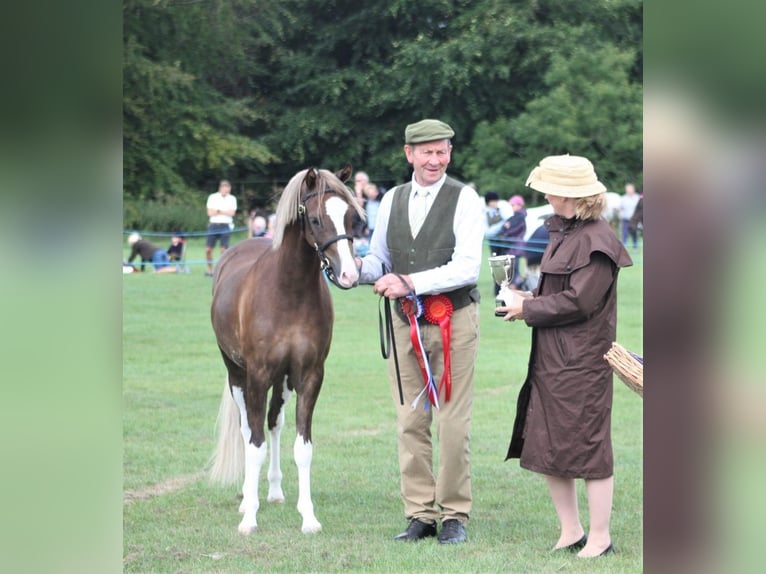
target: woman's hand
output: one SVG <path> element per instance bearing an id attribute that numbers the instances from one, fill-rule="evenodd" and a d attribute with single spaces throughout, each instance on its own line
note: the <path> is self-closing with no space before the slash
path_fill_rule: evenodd
<path id="1" fill-rule="evenodd" d="M 523 305 L 524 299 L 531 298 L 533 293 L 529 292 L 524 292 L 516 290 L 509 290 L 513 296 L 506 306 L 500 306 L 495 309 L 496 314 L 505 313 L 503 320 L 506 321 L 513 321 L 517 319 L 523 319 Z"/>

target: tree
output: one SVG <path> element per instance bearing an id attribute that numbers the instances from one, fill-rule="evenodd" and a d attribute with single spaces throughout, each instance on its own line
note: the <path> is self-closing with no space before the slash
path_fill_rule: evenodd
<path id="1" fill-rule="evenodd" d="M 528 103 L 523 113 L 514 118 L 481 123 L 474 136 L 473 148 L 477 151 L 467 163 L 466 170 L 481 185 L 490 185 L 504 191 L 504 195 L 521 192 L 528 173 L 544 156 L 568 153 L 586 156 L 595 164 L 600 179 L 612 190 L 619 190 L 626 181 L 640 181 L 642 158 L 642 94 L 640 86 L 630 82 L 629 77 L 635 58 L 633 53 L 622 51 L 610 44 L 590 50 L 578 45 L 570 53 L 554 55 L 544 79 L 545 91 Z M 525 192 L 536 203 L 533 194 Z"/>
<path id="2" fill-rule="evenodd" d="M 377 184 L 392 185 L 410 177 L 402 151 L 404 126 L 425 117 L 440 117 L 457 130 L 451 174 L 479 182 L 480 189 L 498 183 L 511 190 L 545 147 L 539 134 L 546 133 L 548 145 L 579 147 L 615 163 L 602 168 L 609 178 L 640 171 L 640 142 L 641 0 L 305 0 L 258 1 L 254 0 L 126 0 L 124 7 L 125 83 L 125 193 L 153 198 L 185 189 L 209 189 L 222 174 L 245 186 L 272 189 L 309 164 L 335 170 L 347 162 L 368 172 Z M 248 198 L 265 191 L 247 189 Z M 579 73 L 583 81 L 568 77 Z"/>
<path id="3" fill-rule="evenodd" d="M 158 40 L 166 35 L 177 35 L 188 41 L 198 25 L 187 25 L 198 20 L 193 9 L 177 12 L 171 17 L 172 2 L 153 4 L 146 2 L 128 2 L 125 7 L 126 16 L 123 64 L 123 119 L 124 163 L 123 186 L 127 196 L 145 199 L 161 199 L 199 189 L 205 181 L 218 178 L 240 162 L 269 163 L 275 156 L 261 143 L 245 133 L 259 119 L 258 110 L 251 99 L 228 97 L 211 84 L 226 85 L 233 90 L 231 77 L 226 81 L 224 73 L 215 73 L 216 67 L 210 66 L 207 77 L 193 73 L 195 58 L 177 59 L 174 51 Z"/>

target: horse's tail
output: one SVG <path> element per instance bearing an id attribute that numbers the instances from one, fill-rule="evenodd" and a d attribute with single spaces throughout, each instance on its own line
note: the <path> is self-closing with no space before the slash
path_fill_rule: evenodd
<path id="1" fill-rule="evenodd" d="M 211 481 L 223 484 L 234 484 L 242 477 L 244 469 L 244 443 L 240 429 L 240 411 L 233 398 L 227 381 L 224 387 L 219 408 L 216 424 L 218 431 L 218 439 L 216 449 L 209 466 L 209 477 Z"/>

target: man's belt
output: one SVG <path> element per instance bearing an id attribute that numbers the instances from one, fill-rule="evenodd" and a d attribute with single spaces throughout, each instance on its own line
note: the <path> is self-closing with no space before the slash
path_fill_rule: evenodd
<path id="1" fill-rule="evenodd" d="M 441 293 L 449 298 L 452 304 L 453 310 L 457 310 L 475 302 L 480 302 L 480 293 L 478 287 L 474 285 L 470 285 L 459 288 L 449 292 Z M 406 323 L 408 320 L 402 309 L 401 305 L 395 305 L 394 308 L 399 318 Z M 424 314 L 417 319 L 422 325 L 426 322 Z"/>
<path id="2" fill-rule="evenodd" d="M 424 382 L 424 388 L 411 404 L 415 408 L 421 396 L 426 395 L 424 406 L 427 410 L 431 406 L 439 409 L 439 394 L 444 390 L 446 402 L 450 400 L 451 392 L 451 360 L 450 356 L 451 336 L 451 316 L 456 308 L 464 307 L 480 298 L 478 290 L 475 286 L 468 286 L 446 293 L 427 295 L 421 299 L 413 293 L 398 300 L 397 312 L 410 325 L 410 339 Z M 443 374 L 438 388 L 434 379 L 429 360 L 420 332 L 421 319 L 439 327 L 441 332 L 444 364 Z"/>

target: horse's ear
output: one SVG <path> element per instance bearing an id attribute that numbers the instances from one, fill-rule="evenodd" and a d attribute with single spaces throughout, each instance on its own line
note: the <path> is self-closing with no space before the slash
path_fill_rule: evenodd
<path id="1" fill-rule="evenodd" d="M 304 181 L 307 189 L 314 189 L 319 175 L 315 167 L 310 167 L 307 171 L 305 178 L 304 176 Z"/>
<path id="2" fill-rule="evenodd" d="M 353 170 L 351 164 L 346 164 L 340 171 L 336 172 L 336 176 L 344 183 L 348 181 L 350 178 Z"/>

